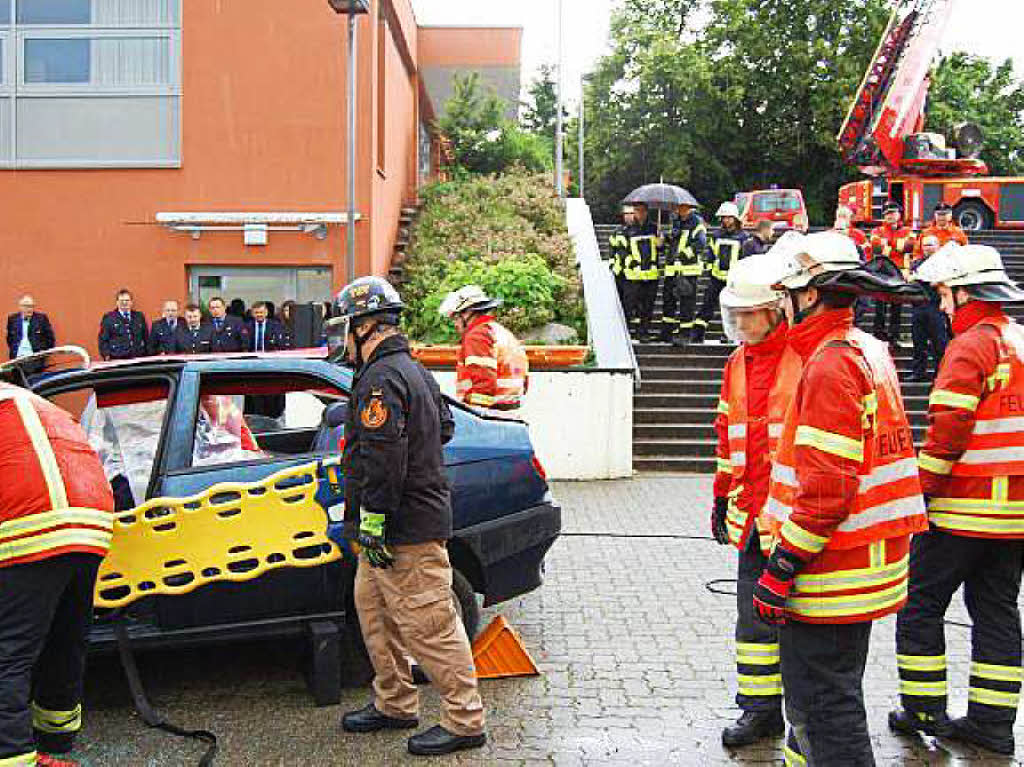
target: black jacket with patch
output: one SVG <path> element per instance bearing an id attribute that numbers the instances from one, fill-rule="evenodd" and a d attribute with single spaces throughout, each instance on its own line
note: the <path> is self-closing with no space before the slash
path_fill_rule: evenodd
<path id="1" fill-rule="evenodd" d="M 385 529 L 386 541 L 391 544 L 411 544 L 450 539 L 452 532 L 452 517 L 449 488 L 443 462 L 442 445 L 451 439 L 454 431 L 454 420 L 435 380 L 411 355 L 407 339 L 399 335 L 384 339 L 354 377 L 345 435 L 345 533 L 353 539 L 358 535 L 360 509 L 388 515 Z"/>

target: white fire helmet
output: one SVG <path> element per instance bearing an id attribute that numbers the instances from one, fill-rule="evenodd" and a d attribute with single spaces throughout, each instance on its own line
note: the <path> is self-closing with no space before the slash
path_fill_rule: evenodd
<path id="1" fill-rule="evenodd" d="M 720 205 L 716 212 L 716 217 L 719 219 L 726 217 L 740 218 L 740 213 L 736 204 L 731 201 L 726 201 Z"/>
<path id="2" fill-rule="evenodd" d="M 439 307 L 439 314 L 450 318 L 457 314 L 470 309 L 481 311 L 494 308 L 501 305 L 501 300 L 489 297 L 480 286 L 470 284 L 448 294 Z"/>
<path id="3" fill-rule="evenodd" d="M 949 242 L 919 265 L 911 278 L 934 285 L 944 285 L 951 288 L 960 287 L 970 288 L 973 296 L 980 300 L 1017 302 L 1024 301 L 1024 293 L 1007 274 L 999 252 L 994 247 L 983 245 L 961 245 Z"/>
<path id="4" fill-rule="evenodd" d="M 777 312 L 772 328 L 781 320 L 784 293 L 773 287 L 777 273 L 776 259 L 770 257 L 770 253 L 762 253 L 737 261 L 730 269 L 726 285 L 719 297 L 724 331 L 729 339 L 737 343 L 757 343 L 765 337 L 754 337 L 741 330 L 738 315 L 768 309 Z"/>
<path id="5" fill-rule="evenodd" d="M 860 268 L 862 264 L 859 253 L 852 239 L 840 232 L 829 230 L 806 235 L 793 231 L 786 232 L 767 253 L 774 254 L 777 273 L 777 279 L 772 283 L 789 290 L 797 290 L 807 287 L 816 276 L 831 272 L 842 272 Z"/>

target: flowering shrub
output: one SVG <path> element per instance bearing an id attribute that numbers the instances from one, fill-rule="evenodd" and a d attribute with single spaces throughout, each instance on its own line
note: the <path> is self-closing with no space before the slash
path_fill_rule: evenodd
<path id="1" fill-rule="evenodd" d="M 585 311 L 571 243 L 565 229 L 563 207 L 550 188 L 549 178 L 519 170 L 496 176 L 475 177 L 436 185 L 422 192 L 423 206 L 411 237 L 402 294 L 409 306 L 405 322 L 412 338 L 438 344 L 457 340 L 452 324 L 437 313 L 445 294 L 469 283 L 479 284 L 490 294 L 503 299 L 505 305 L 494 313 L 501 322 L 518 334 L 554 321 L 574 327 L 581 338 L 585 338 Z"/>

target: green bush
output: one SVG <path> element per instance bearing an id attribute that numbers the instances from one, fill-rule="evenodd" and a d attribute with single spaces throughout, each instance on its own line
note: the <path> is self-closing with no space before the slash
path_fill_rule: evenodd
<path id="1" fill-rule="evenodd" d="M 409 307 L 405 322 L 412 338 L 438 344 L 457 340 L 451 323 L 437 312 L 446 293 L 473 282 L 505 302 L 495 313 L 499 320 L 518 335 L 552 321 L 572 326 L 583 340 L 586 336 L 586 320 L 580 280 L 576 270 L 572 244 L 566 232 L 562 205 L 552 192 L 547 176 L 530 174 L 520 168 L 501 176 L 475 177 L 435 185 L 421 192 L 422 209 L 412 233 L 402 293 Z"/>

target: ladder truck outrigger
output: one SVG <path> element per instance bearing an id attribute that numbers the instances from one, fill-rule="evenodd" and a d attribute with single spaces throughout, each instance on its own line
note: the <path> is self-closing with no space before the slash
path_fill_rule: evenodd
<path id="1" fill-rule="evenodd" d="M 979 158 L 984 139 L 978 126 L 966 122 L 954 127 L 949 147 L 944 135 L 923 131 L 931 67 L 947 26 L 954 0 L 900 0 L 893 11 L 880 42 L 837 137 L 844 158 L 871 178 L 841 186 L 838 201 L 853 209 L 856 223 L 881 224 L 883 206 L 890 201 L 902 205 L 907 222 L 916 227 L 929 222 L 938 203 L 947 203 L 954 208 L 954 221 L 966 230 L 996 229 L 1024 229 L 1024 177 L 991 177 L 986 163 Z"/>

